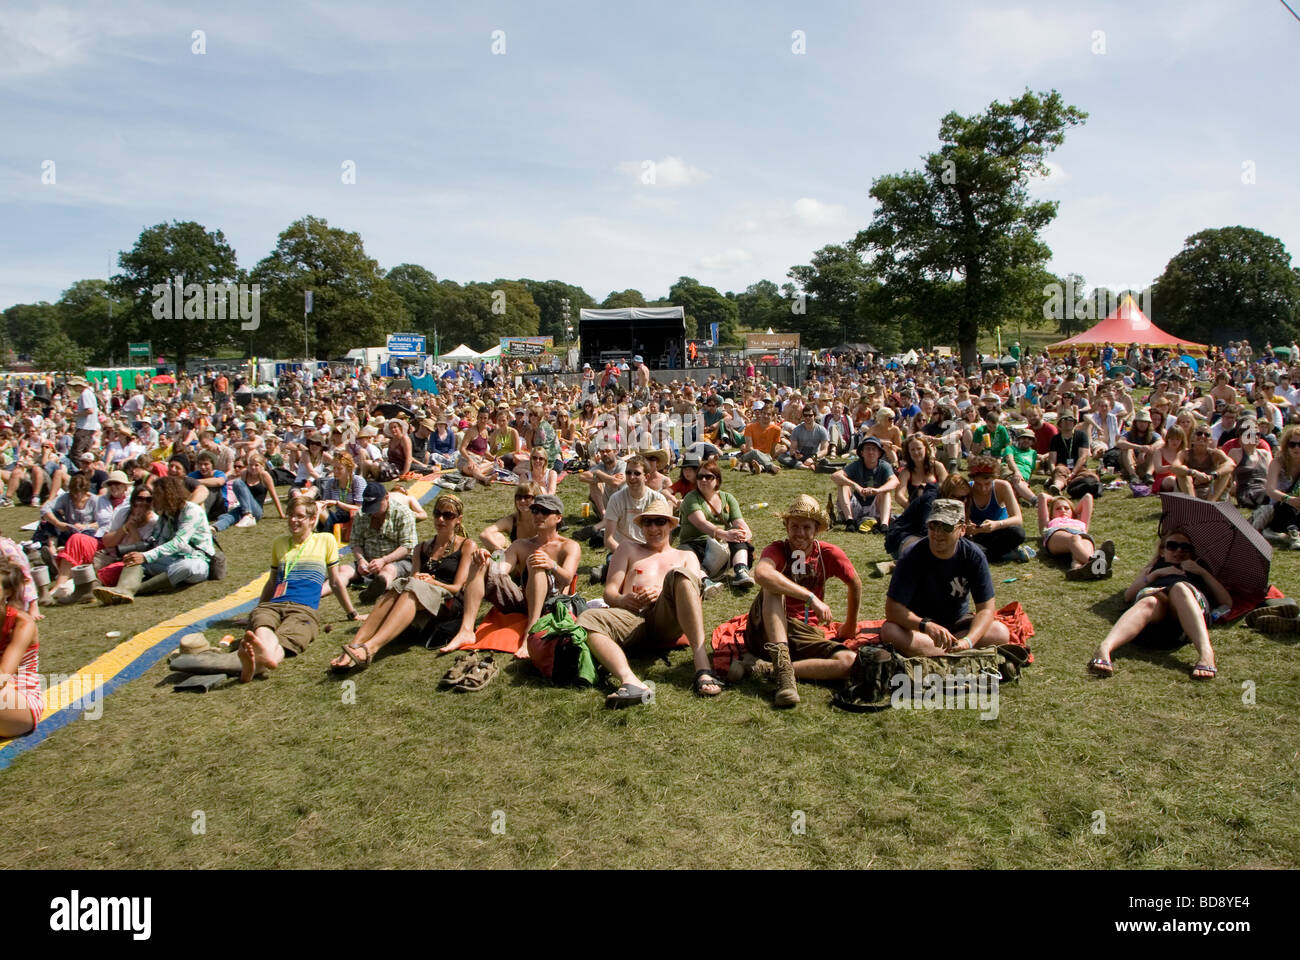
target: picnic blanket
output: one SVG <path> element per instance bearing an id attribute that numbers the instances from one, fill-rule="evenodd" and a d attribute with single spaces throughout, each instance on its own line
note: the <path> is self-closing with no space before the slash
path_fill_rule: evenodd
<path id="1" fill-rule="evenodd" d="M 744 632 L 747 627 L 748 614 L 741 614 L 719 625 L 712 633 L 713 665 L 715 670 L 725 672 L 733 660 L 744 652 Z M 1028 639 L 1034 635 L 1035 629 L 1020 603 L 1013 601 L 995 612 L 996 618 L 1007 626 L 1010 633 L 1010 643 L 1029 648 Z M 845 645 L 854 650 L 865 645 L 881 645 L 880 632 L 885 619 L 858 621 L 856 636 L 845 641 Z M 834 638 L 841 625 L 840 621 L 826 624 L 817 624 L 829 639 Z M 1034 662 L 1032 652 L 1029 657 L 1029 663 Z"/>
<path id="2" fill-rule="evenodd" d="M 1219 621 L 1226 624 L 1238 619 L 1262 604 L 1263 600 L 1256 603 L 1248 601 L 1240 601 Z M 1264 599 L 1279 599 L 1286 595 L 1274 585 L 1270 585 Z"/>
<path id="3" fill-rule="evenodd" d="M 506 614 L 493 607 L 475 630 L 476 641 L 461 649 L 476 649 L 515 654 L 523 644 L 528 626 L 526 614 L 516 613 Z M 684 635 L 679 636 L 671 648 L 690 646 Z"/>

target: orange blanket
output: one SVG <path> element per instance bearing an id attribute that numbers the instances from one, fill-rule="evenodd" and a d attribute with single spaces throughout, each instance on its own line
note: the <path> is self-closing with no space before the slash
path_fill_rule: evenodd
<path id="1" fill-rule="evenodd" d="M 517 613 L 506 614 L 493 607 L 475 630 L 476 641 L 461 649 L 482 650 L 515 654 L 523 644 L 528 626 L 526 615 Z M 676 642 L 670 646 L 674 649 L 690 645 L 684 635 L 677 638 Z"/>
<path id="2" fill-rule="evenodd" d="M 726 671 L 732 661 L 743 653 L 745 644 L 744 635 L 748 619 L 747 614 L 741 614 L 719 625 L 712 634 L 713 664 L 715 670 Z M 1028 640 L 1035 632 L 1033 625 L 1019 602 L 1012 602 L 997 611 L 995 616 L 1008 627 L 1011 638 L 1008 642 L 1029 648 Z M 845 645 L 854 650 L 864 645 L 880 645 L 880 630 L 885 621 L 881 620 L 859 621 L 855 637 L 845 641 Z M 837 634 L 841 625 L 838 621 L 827 624 L 818 624 L 829 640 Z M 1032 652 L 1028 661 L 1033 662 Z"/>

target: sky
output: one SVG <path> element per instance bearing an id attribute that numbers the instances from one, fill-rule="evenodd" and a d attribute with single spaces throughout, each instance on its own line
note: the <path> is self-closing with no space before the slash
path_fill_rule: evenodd
<path id="1" fill-rule="evenodd" d="M 594 2 L 355 3 L 5 2 L 0 11 L 0 305 L 53 299 L 78 279 L 107 276 L 146 226 L 188 219 L 224 232 L 245 268 L 266 257 L 287 225 L 309 214 L 361 235 L 368 253 L 386 269 L 410 261 L 457 282 L 527 277 L 575 282 L 596 298 L 631 287 L 656 300 L 683 274 L 727 292 L 766 278 L 777 283 L 823 245 L 848 241 L 873 218 L 872 179 L 914 167 L 937 146 L 939 121 L 950 110 L 969 115 L 1024 92 L 1053 90 L 1090 115 L 1051 156 L 1052 174 L 1032 191 L 1061 205 L 1044 238 L 1054 252 L 1050 267 L 1114 289 L 1146 287 L 1193 232 L 1236 224 L 1260 229 L 1300 252 L 1299 133 L 1292 101 L 1300 85 L 1300 22 L 1277 0 L 1063 3 Z"/>

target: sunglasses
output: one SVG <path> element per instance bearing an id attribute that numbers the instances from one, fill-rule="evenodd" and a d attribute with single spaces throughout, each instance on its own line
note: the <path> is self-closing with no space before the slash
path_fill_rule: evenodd
<path id="1" fill-rule="evenodd" d="M 453 520 L 458 518 L 460 514 L 454 511 L 439 511 L 435 513 L 435 518 L 442 520 Z"/>
<path id="2" fill-rule="evenodd" d="M 658 527 L 670 525 L 670 519 L 666 517 L 647 517 L 640 520 L 640 521 L 643 526 L 653 526 Z"/>
<path id="3" fill-rule="evenodd" d="M 717 475 L 710 473 L 697 473 L 697 480 L 707 480 L 719 482 L 721 478 Z"/>
<path id="4" fill-rule="evenodd" d="M 1195 437 L 1209 437 L 1213 434 L 1209 431 L 1196 430 L 1193 435 Z"/>
<path id="5" fill-rule="evenodd" d="M 938 521 L 932 521 L 928 523 L 929 530 L 937 530 L 946 533 L 951 533 L 955 531 L 956 525 L 945 523 Z"/>
<path id="6" fill-rule="evenodd" d="M 1167 550 L 1173 552 L 1194 552 L 1194 546 L 1189 542 L 1166 540 L 1164 545 Z"/>
<path id="7" fill-rule="evenodd" d="M 529 508 L 531 513 L 536 516 L 543 516 L 551 514 L 553 512 L 542 506 L 538 505 L 534 505 Z"/>

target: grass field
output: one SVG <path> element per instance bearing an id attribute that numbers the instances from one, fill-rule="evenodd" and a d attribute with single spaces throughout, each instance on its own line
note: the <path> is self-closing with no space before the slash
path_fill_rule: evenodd
<path id="1" fill-rule="evenodd" d="M 791 713 L 772 709 L 770 686 L 749 681 L 710 701 L 693 697 L 688 653 L 643 667 L 659 687 L 656 704 L 617 712 L 604 709 L 602 691 L 554 687 L 513 665 L 478 695 L 439 692 L 435 682 L 451 663 L 418 646 L 392 646 L 350 685 L 328 673 L 326 664 L 353 629 L 331 598 L 321 608 L 334 630 L 268 678 L 199 695 L 173 694 L 162 663 L 106 700 L 100 720 L 77 720 L 0 772 L 0 801 L 15 814 L 0 829 L 9 867 L 337 868 L 360 867 L 1137 867 L 1296 867 L 1300 862 L 1297 648 L 1292 638 L 1265 637 L 1241 627 L 1213 630 L 1221 674 L 1209 684 L 1190 681 L 1191 648 L 1167 654 L 1121 653 L 1112 681 L 1089 679 L 1083 665 L 1122 605 L 1119 594 L 1153 549 L 1159 498 L 1137 500 L 1117 492 L 1102 497 L 1093 531 L 1117 541 L 1120 557 L 1114 580 L 1074 584 L 1043 560 L 994 568 L 999 603 L 1019 599 L 1036 623 L 1035 664 L 1019 684 L 1002 689 L 998 719 L 983 722 L 975 711 L 891 711 L 863 716 L 834 711 L 826 688 L 802 687 L 803 703 Z M 41 627 L 42 670 L 67 672 L 112 646 L 105 631 L 131 633 L 228 592 L 263 571 L 277 521 L 222 536 L 231 560 L 230 579 L 124 607 L 55 608 Z M 824 497 L 830 478 L 788 471 L 774 478 L 727 473 L 726 485 L 744 504 L 771 503 L 747 514 L 761 544 L 779 535 L 774 511 L 804 489 Z M 864 574 L 883 554 L 882 537 L 832 532 L 865 576 L 864 618 L 882 615 L 884 582 Z M 510 493 L 504 488 L 468 495 L 472 532 L 508 510 Z M 1278 553 L 1271 579 L 1295 593 L 1300 554 Z M 729 595 L 705 604 L 708 627 L 745 609 L 745 599 Z M 35 512 L 15 507 L 2 517 L 10 536 Z M 560 488 L 577 526 L 578 484 L 571 479 Z M 845 594 L 836 582 L 828 600 L 842 614 Z"/>

